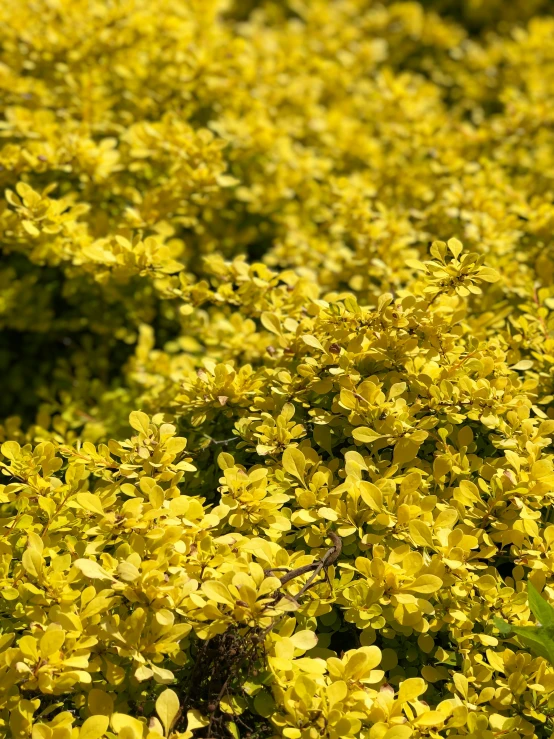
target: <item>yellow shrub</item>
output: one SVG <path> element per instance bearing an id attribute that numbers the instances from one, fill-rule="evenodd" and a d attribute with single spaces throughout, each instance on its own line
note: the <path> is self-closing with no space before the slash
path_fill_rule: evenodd
<path id="1" fill-rule="evenodd" d="M 536 622 L 528 600 L 528 582 L 554 603 L 554 127 L 554 23 L 549 2 L 309 0 L 0 0 L 0 250 L 0 367 L 3 379 L 0 421 L 0 736 L 22 739 L 360 738 L 545 739 L 554 732 L 554 667 L 524 634 Z"/>

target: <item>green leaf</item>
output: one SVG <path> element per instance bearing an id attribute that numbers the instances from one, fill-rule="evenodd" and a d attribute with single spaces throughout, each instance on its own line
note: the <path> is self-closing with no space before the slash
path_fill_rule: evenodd
<path id="1" fill-rule="evenodd" d="M 554 665 L 554 629 L 534 626 L 526 627 L 512 626 L 512 629 L 517 636 L 519 636 L 523 643 L 538 655 L 543 657 L 552 664 Z"/>
<path id="2" fill-rule="evenodd" d="M 273 697 L 267 690 L 263 689 L 254 697 L 254 708 L 257 713 L 264 717 L 270 717 L 275 710 L 275 702 Z"/>
<path id="3" fill-rule="evenodd" d="M 506 636 L 512 632 L 512 628 L 510 624 L 500 618 L 496 617 L 493 620 L 494 624 L 499 631 L 502 635 Z"/>
<path id="4" fill-rule="evenodd" d="M 528 600 L 530 608 L 540 625 L 545 627 L 549 626 L 554 627 L 554 609 L 540 594 L 531 581 L 528 581 Z"/>

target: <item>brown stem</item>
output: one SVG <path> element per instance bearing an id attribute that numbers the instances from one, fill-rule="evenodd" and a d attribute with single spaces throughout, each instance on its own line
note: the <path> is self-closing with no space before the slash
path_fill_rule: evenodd
<path id="1" fill-rule="evenodd" d="M 320 560 L 307 565 L 302 566 L 288 572 L 280 578 L 281 586 L 298 577 L 309 572 L 313 573 L 296 597 L 302 595 L 311 585 L 319 573 L 324 568 L 326 569 L 337 560 L 342 551 L 342 541 L 340 537 L 333 532 L 329 532 L 329 537 L 334 544 L 323 556 Z M 264 571 L 264 575 L 270 575 L 274 572 L 283 570 L 283 568 L 272 568 Z"/>

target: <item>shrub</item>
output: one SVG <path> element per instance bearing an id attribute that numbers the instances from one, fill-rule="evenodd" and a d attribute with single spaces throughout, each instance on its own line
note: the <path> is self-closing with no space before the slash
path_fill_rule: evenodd
<path id="1" fill-rule="evenodd" d="M 3 0 L 1 17 L 0 228 L 0 365 L 3 370 L 0 440 L 0 735 L 17 739 L 359 738 L 543 739 L 554 731 L 554 674 L 549 603 L 554 602 L 554 318 L 553 171 L 554 22 L 547 2 L 382 2 L 375 0 Z"/>

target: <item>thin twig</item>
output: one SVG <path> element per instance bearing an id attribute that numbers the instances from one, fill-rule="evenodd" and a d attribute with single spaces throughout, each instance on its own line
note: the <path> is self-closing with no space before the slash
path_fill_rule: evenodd
<path id="1" fill-rule="evenodd" d="M 281 586 L 294 579 L 311 571 L 311 576 L 295 597 L 297 598 L 305 593 L 312 585 L 318 574 L 323 570 L 326 572 L 328 567 L 336 561 L 342 552 L 342 541 L 340 537 L 333 532 L 329 532 L 329 537 L 334 544 L 323 556 L 320 560 L 307 565 L 302 566 L 288 572 L 280 578 Z M 286 568 L 272 568 L 264 571 L 264 574 L 269 575 L 277 571 L 281 571 Z"/>

